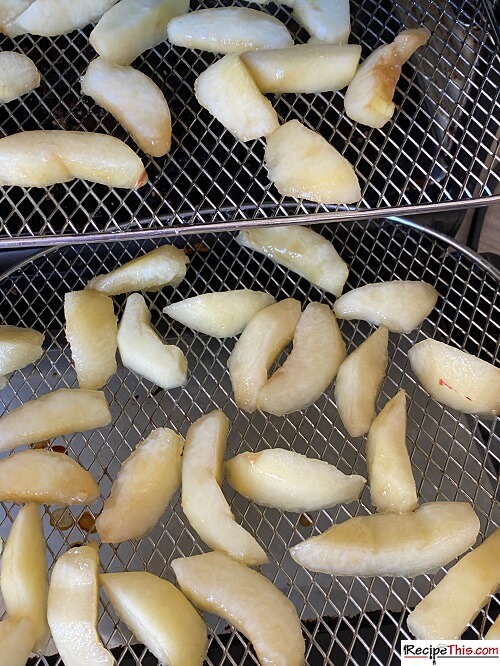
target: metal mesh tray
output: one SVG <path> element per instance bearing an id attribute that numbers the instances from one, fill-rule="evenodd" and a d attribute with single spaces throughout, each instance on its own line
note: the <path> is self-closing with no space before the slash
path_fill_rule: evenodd
<path id="1" fill-rule="evenodd" d="M 0 246 L 47 244 L 83 240 L 110 240 L 119 233 L 167 236 L 191 226 L 194 230 L 232 228 L 239 222 L 256 224 L 266 218 L 278 218 L 276 223 L 302 221 L 301 216 L 313 213 L 325 220 L 355 219 L 474 206 L 500 199 L 500 181 L 498 149 L 500 119 L 498 39 L 491 0 L 351 0 L 352 30 L 351 42 L 362 44 L 363 58 L 380 44 L 392 41 L 402 28 L 424 24 L 433 32 L 430 40 L 404 67 L 396 92 L 397 111 L 392 121 L 379 131 L 350 122 L 343 111 L 343 93 L 270 96 L 282 121 L 299 119 L 333 143 L 354 166 L 362 186 L 362 200 L 352 209 L 323 206 L 281 197 L 269 180 L 263 162 L 265 144 L 263 139 L 245 143 L 239 142 L 197 102 L 192 91 L 195 79 L 217 56 L 162 44 L 137 59 L 135 65 L 159 84 L 171 106 L 173 121 L 173 147 L 170 156 L 152 160 L 143 155 L 150 181 L 136 193 L 78 181 L 42 189 L 3 188 Z M 92 27 L 53 39 L 25 35 L 14 41 L 0 37 L 0 49 L 20 49 L 34 60 L 42 73 L 42 84 L 35 92 L 0 108 L 0 127 L 4 135 L 31 129 L 65 129 L 107 132 L 137 147 L 111 116 L 81 93 L 79 79 L 95 55 L 87 40 Z M 298 43 L 308 38 L 283 5 L 270 4 L 262 9 L 283 20 Z M 191 3 L 192 9 L 230 4 L 249 6 L 244 2 L 206 0 Z"/>
<path id="2" fill-rule="evenodd" d="M 402 386 L 408 393 L 408 443 L 420 500 L 465 500 L 473 505 L 481 521 L 481 540 L 500 524 L 498 487 L 500 422 L 459 414 L 434 402 L 417 383 L 409 368 L 407 353 L 414 343 L 429 336 L 462 348 L 498 365 L 500 361 L 500 274 L 474 254 L 444 237 L 416 226 L 387 220 L 368 223 L 338 224 L 320 231 L 334 243 L 351 268 L 346 289 L 387 279 L 423 279 L 436 286 L 440 296 L 437 307 L 419 329 L 408 335 L 390 334 L 390 365 L 378 402 L 379 410 Z M 106 498 L 121 463 L 152 427 L 170 426 L 185 435 L 190 423 L 214 408 L 224 409 L 231 423 L 227 455 L 275 446 L 285 447 L 335 464 L 344 472 L 366 475 L 364 439 L 348 437 L 338 417 L 331 387 L 311 408 L 280 418 L 235 408 L 226 364 L 235 339 L 220 340 L 201 335 L 165 318 L 161 311 L 169 301 L 214 290 L 242 287 L 263 289 L 280 298 L 293 295 L 303 303 L 320 300 L 331 303 L 327 296 L 293 273 L 239 246 L 230 233 L 178 239 L 192 259 L 186 278 L 177 289 L 146 295 L 155 326 L 168 341 L 179 344 L 188 357 L 190 376 L 185 388 L 164 392 L 121 367 L 105 389 L 113 417 L 111 427 L 54 440 L 92 472 Z M 351 516 L 372 513 L 367 487 L 358 502 L 303 516 L 253 505 L 223 485 L 238 522 L 255 534 L 271 558 L 262 570 L 295 604 L 303 623 L 309 665 L 339 663 L 388 665 L 399 661 L 399 639 L 409 637 L 405 622 L 406 614 L 442 577 L 446 568 L 414 578 L 349 578 L 312 574 L 297 566 L 286 552 L 289 546 Z M 65 291 L 82 288 L 89 278 L 156 246 L 151 241 L 65 247 L 43 252 L 0 278 L 2 323 L 21 324 L 47 330 L 46 353 L 38 363 L 14 374 L 0 396 L 1 411 L 12 409 L 31 398 L 61 387 L 76 387 L 76 378 L 64 334 L 63 299 Z M 186 521 L 177 494 L 156 527 L 144 540 L 99 548 L 104 571 L 145 570 L 175 580 L 169 564 L 173 558 L 199 553 L 206 549 Z M 82 514 L 96 515 L 103 505 L 101 500 L 90 508 L 75 507 L 62 511 L 47 506 L 43 514 L 50 564 L 70 546 L 97 538 L 83 522 Z M 206 614 L 210 629 L 209 666 L 257 663 L 249 644 L 222 621 Z M 100 609 L 100 632 L 115 650 L 119 664 L 156 664 L 143 648 L 133 646 L 133 639 L 107 602 Z M 342 321 L 340 326 L 350 353 L 372 330 L 366 323 Z M 484 634 L 499 607 L 492 599 L 468 631 L 471 638 Z M 0 510 L 0 535 L 6 538 L 17 508 L 3 504 Z M 61 664 L 53 658 L 39 660 L 37 664 Z M 118 297 L 115 302 L 120 310 L 125 298 Z"/>

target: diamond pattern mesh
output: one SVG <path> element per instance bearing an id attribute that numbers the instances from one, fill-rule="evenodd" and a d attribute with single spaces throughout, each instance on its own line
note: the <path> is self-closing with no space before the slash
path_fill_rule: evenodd
<path id="1" fill-rule="evenodd" d="M 398 0 L 352 0 L 352 41 L 363 46 L 363 59 L 378 45 L 391 41 L 402 28 L 424 24 L 433 32 L 430 40 L 405 66 L 396 91 L 397 113 L 383 130 L 373 130 L 351 122 L 343 112 L 343 93 L 270 96 L 282 122 L 298 118 L 334 144 L 354 166 L 362 184 L 363 198 L 355 208 L 358 215 L 371 216 L 373 210 L 395 213 L 410 205 L 429 206 L 443 202 L 462 202 L 465 206 L 478 199 L 499 194 L 499 159 L 497 154 L 500 125 L 499 87 L 500 66 L 488 20 L 489 0 Z M 150 181 L 137 193 L 79 181 L 43 189 L 3 188 L 0 244 L 18 243 L 30 236 L 51 238 L 81 234 L 104 240 L 123 230 L 164 230 L 169 234 L 179 227 L 299 215 L 312 212 L 330 214 L 331 220 L 347 215 L 345 210 L 282 198 L 268 180 L 263 161 L 265 144 L 262 139 L 243 144 L 239 142 L 194 99 L 193 86 L 195 79 L 217 56 L 202 52 L 193 52 L 164 43 L 140 56 L 134 64 L 160 86 L 170 104 L 173 118 L 173 149 L 166 158 L 150 159 L 143 155 Z M 52 39 L 25 35 L 13 41 L 0 36 L 1 50 L 16 48 L 31 57 L 42 72 L 42 85 L 29 95 L 0 107 L 0 125 L 4 135 L 31 129 L 70 129 L 110 133 L 136 148 L 122 127 L 105 111 L 81 94 L 79 79 L 95 54 L 88 42 L 91 27 Z M 284 21 L 298 43 L 308 38 L 284 5 L 269 4 L 262 9 Z M 192 9 L 229 4 L 229 0 L 191 2 Z"/>
<path id="2" fill-rule="evenodd" d="M 440 296 L 437 307 L 419 329 L 407 335 L 390 334 L 390 366 L 378 402 L 379 409 L 403 387 L 408 395 L 408 443 L 420 501 L 449 500 L 469 501 L 481 520 L 481 540 L 500 524 L 498 494 L 500 422 L 459 414 L 434 402 L 412 376 L 406 355 L 412 344 L 429 336 L 450 343 L 497 365 L 500 361 L 500 303 L 499 274 L 466 251 L 436 234 L 386 220 L 368 223 L 340 224 L 321 228 L 351 267 L 347 290 L 370 282 L 392 279 L 423 279 L 436 286 Z M 219 340 L 195 333 L 167 319 L 161 310 L 168 302 L 208 291 L 241 287 L 263 289 L 280 298 L 293 295 L 303 303 L 320 300 L 332 304 L 330 298 L 293 273 L 239 246 L 230 233 L 177 240 L 188 252 L 191 262 L 186 279 L 178 288 L 146 295 L 155 327 L 170 342 L 178 344 L 188 356 L 190 375 L 186 388 L 165 392 L 120 367 L 105 389 L 113 417 L 113 425 L 93 432 L 60 438 L 52 443 L 66 447 L 99 481 L 102 497 L 107 497 L 121 463 L 152 427 L 170 426 L 184 434 L 190 423 L 213 408 L 222 408 L 231 421 L 227 455 L 281 445 L 336 465 L 345 473 L 366 474 L 364 439 L 348 437 L 338 417 L 331 388 L 310 408 L 282 418 L 240 411 L 234 404 L 226 365 L 235 339 Z M 301 516 L 251 504 L 225 484 L 223 488 L 238 521 L 254 534 L 269 554 L 270 562 L 262 571 L 294 602 L 303 622 L 308 664 L 344 663 L 385 665 L 399 662 L 399 639 L 409 637 L 405 620 L 408 611 L 442 578 L 446 569 L 410 580 L 403 578 L 349 578 L 312 574 L 294 564 L 287 551 L 290 546 L 351 516 L 372 513 L 367 487 L 359 502 Z M 94 274 L 106 271 L 156 246 L 151 241 L 65 247 L 44 252 L 1 278 L 0 300 L 2 323 L 30 325 L 47 332 L 44 356 L 38 364 L 15 373 L 0 394 L 0 411 L 13 409 L 23 402 L 57 388 L 76 386 L 76 377 L 64 335 L 63 300 L 64 291 L 82 288 Z M 206 549 L 185 521 L 177 494 L 156 527 L 142 541 L 102 546 L 99 553 L 104 571 L 147 570 L 174 581 L 170 560 L 201 552 Z M 98 514 L 102 501 L 89 508 L 43 509 L 50 564 L 71 545 L 95 538 L 81 522 L 82 513 Z M 257 663 L 250 645 L 223 621 L 206 615 L 210 630 L 209 666 Z M 107 602 L 101 608 L 99 629 L 109 645 L 116 646 L 118 664 L 157 664 L 132 638 Z M 343 321 L 340 326 L 350 353 L 372 330 L 367 323 Z M 498 602 L 493 598 L 466 633 L 470 638 L 484 635 L 498 611 Z M 17 509 L 9 504 L 0 508 L 0 533 L 5 539 Z M 36 666 L 62 663 L 55 658 L 40 658 Z M 117 310 L 121 310 L 125 298 L 116 297 Z"/>

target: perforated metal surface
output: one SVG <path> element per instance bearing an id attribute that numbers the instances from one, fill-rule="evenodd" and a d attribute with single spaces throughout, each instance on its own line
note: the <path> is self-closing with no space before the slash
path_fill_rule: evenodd
<path id="1" fill-rule="evenodd" d="M 411 207 L 434 212 L 436 203 L 468 206 L 500 194 L 498 144 L 500 124 L 499 86 L 500 65 L 488 19 L 489 0 L 398 0 L 352 0 L 352 43 L 361 43 L 364 58 L 378 45 L 392 41 L 402 28 L 424 24 L 433 32 L 430 41 L 404 66 L 395 97 L 398 107 L 393 120 L 381 130 L 372 130 L 350 121 L 343 112 L 343 93 L 271 96 L 282 122 L 297 118 L 332 142 L 353 164 L 362 184 L 363 199 L 350 211 L 282 198 L 271 184 L 263 163 L 265 140 L 239 143 L 197 103 L 193 93 L 194 80 L 217 57 L 203 52 L 193 52 L 164 43 L 140 57 L 134 64 L 162 88 L 171 106 L 173 118 L 173 148 L 169 157 L 151 160 L 143 156 L 151 182 L 136 193 L 78 181 L 45 189 L 3 188 L 0 245 L 57 241 L 60 235 L 76 243 L 79 233 L 104 240 L 123 230 L 172 234 L 176 228 L 197 225 L 226 225 L 272 217 L 288 218 L 312 212 L 329 215 L 329 219 L 372 217 L 376 214 L 410 214 Z M 13 41 L 1 36 L 0 48 L 22 50 L 34 60 L 42 74 L 42 87 L 24 98 L 0 107 L 0 125 L 3 135 L 37 128 L 99 131 L 111 134 L 136 146 L 111 116 L 81 94 L 79 79 L 95 54 L 88 42 L 89 28 L 53 39 L 24 36 Z M 272 4 L 261 9 L 283 20 L 298 43 L 308 39 L 285 6 Z M 234 3 L 245 7 L 245 2 L 191 1 L 191 9 Z"/>
<path id="2" fill-rule="evenodd" d="M 500 422 L 459 414 L 438 404 L 418 385 L 408 365 L 407 352 L 415 342 L 430 337 L 451 343 L 496 364 L 500 363 L 500 275 L 440 236 L 390 221 L 371 223 L 340 224 L 320 231 L 333 242 L 351 268 L 346 290 L 367 283 L 391 279 L 422 279 L 436 286 L 440 296 L 437 307 L 419 329 L 408 335 L 390 334 L 390 365 L 378 403 L 379 410 L 402 386 L 408 393 L 408 443 L 420 501 L 455 500 L 471 502 L 481 522 L 481 540 L 500 524 L 498 487 Z M 54 440 L 92 472 L 106 498 L 121 463 L 152 427 L 170 426 L 185 435 L 189 424 L 212 409 L 222 408 L 231 421 L 227 457 L 248 450 L 282 446 L 337 465 L 345 473 L 367 474 L 363 438 L 349 438 L 338 417 L 331 388 L 309 409 L 281 418 L 236 409 L 226 366 L 235 339 L 219 340 L 194 333 L 164 316 L 161 311 L 168 302 L 212 290 L 242 287 L 266 290 L 278 298 L 293 296 L 302 301 L 332 301 L 302 278 L 239 246 L 230 233 L 179 240 L 192 259 L 185 281 L 177 288 L 146 295 L 155 325 L 168 341 L 179 345 L 188 357 L 190 376 L 185 388 L 164 392 L 121 367 L 105 388 L 113 418 L 111 427 Z M 445 569 L 410 580 L 402 578 L 349 578 L 312 574 L 297 566 L 287 553 L 288 547 L 349 517 L 373 512 L 366 487 L 360 501 L 303 517 L 253 505 L 223 485 L 238 522 L 250 530 L 269 553 L 270 563 L 261 569 L 293 601 L 304 623 L 308 664 L 397 664 L 400 638 L 408 638 L 405 615 L 444 574 Z M 45 356 L 35 365 L 15 373 L 0 394 L 1 412 L 56 388 L 76 386 L 76 378 L 64 334 L 63 301 L 65 291 L 82 288 L 91 277 L 155 247 L 154 241 L 139 243 L 66 247 L 44 253 L 0 279 L 2 323 L 21 324 L 47 331 Z M 177 494 L 158 525 L 142 541 L 100 546 L 100 560 L 105 571 L 146 570 L 175 581 L 169 563 L 176 557 L 196 554 L 206 549 L 185 521 Z M 87 508 L 66 509 L 62 519 L 68 529 L 57 529 L 50 523 L 61 519 L 61 511 L 48 506 L 43 512 L 50 564 L 71 545 L 98 538 L 79 526 L 78 521 Z M 212 616 L 204 615 L 210 627 L 209 665 L 257 663 L 246 640 Z M 99 629 L 110 646 L 123 645 L 115 651 L 120 664 L 155 664 L 142 648 L 132 647 L 134 640 L 103 598 Z M 371 332 L 368 324 L 343 321 L 340 325 L 349 353 Z M 484 634 L 498 611 L 498 603 L 492 600 L 469 630 L 471 638 Z M 4 504 L 0 511 L 0 533 L 5 539 L 17 509 Z M 96 516 L 102 505 L 101 500 L 89 509 Z M 61 663 L 42 658 L 36 664 Z M 120 310 L 125 298 L 118 297 L 115 302 Z"/>

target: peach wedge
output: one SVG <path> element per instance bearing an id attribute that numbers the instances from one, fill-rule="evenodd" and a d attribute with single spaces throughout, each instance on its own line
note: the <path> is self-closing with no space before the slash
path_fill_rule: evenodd
<path id="1" fill-rule="evenodd" d="M 306 28 L 311 36 L 311 40 L 315 42 L 325 42 L 335 44 L 346 44 L 349 37 L 351 28 L 350 23 L 350 4 L 349 0 L 294 0 L 293 7 L 293 15 L 300 25 Z"/>
<path id="2" fill-rule="evenodd" d="M 26 9 L 4 27 L 5 32 L 11 37 L 27 34 L 46 36 L 55 36 L 65 34 L 89 24 L 100 18 L 111 6 L 115 4 L 117 0 L 87 0 L 83 2 L 75 2 L 75 0 L 34 0 Z"/>
<path id="3" fill-rule="evenodd" d="M 23 368 L 28 365 L 35 362 L 42 356 L 43 352 L 42 346 L 44 339 L 44 334 L 29 328 L 20 327 L 8 325 L 0 325 L 0 385 L 7 383 L 4 375 Z"/>
<path id="4" fill-rule="evenodd" d="M 33 623 L 28 617 L 20 618 L 10 618 L 8 617 L 0 622 L 0 666 L 26 666 L 35 638 L 36 631 Z"/>
<path id="5" fill-rule="evenodd" d="M 32 91 L 40 85 L 40 75 L 38 70 L 32 60 L 23 54 L 5 51 L 0 53 L 0 103 L 7 103 L 19 97 Z"/>

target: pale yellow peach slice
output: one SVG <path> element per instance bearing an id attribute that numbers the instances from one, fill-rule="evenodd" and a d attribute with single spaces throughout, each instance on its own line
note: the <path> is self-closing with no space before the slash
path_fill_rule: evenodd
<path id="1" fill-rule="evenodd" d="M 34 0 L 0 0 L 0 33 L 5 33 L 5 25 L 15 20 L 19 16 L 32 4 Z"/>
<path id="2" fill-rule="evenodd" d="M 38 69 L 31 59 L 21 53 L 4 51 L 0 53 L 0 102 L 7 103 L 24 95 L 32 91 L 40 85 L 40 75 Z"/>
<path id="3" fill-rule="evenodd" d="M 20 327 L 8 325 L 0 325 L 0 383 L 6 383 L 4 375 L 23 368 L 28 365 L 35 362 L 42 356 L 43 352 L 42 346 L 44 339 L 44 334 L 29 328 Z"/>
<path id="4" fill-rule="evenodd" d="M 100 582 L 118 615 L 125 623 L 140 642 L 146 646 L 159 661 L 162 666 L 202 666 L 207 650 L 207 627 L 185 596 L 171 583 L 147 572 L 123 572 L 100 575 Z"/>
<path id="5" fill-rule="evenodd" d="M 7 618 L 0 622 L 0 666 L 26 666 L 35 638 L 36 632 L 33 622 L 28 618 Z"/>
<path id="6" fill-rule="evenodd" d="M 326 42 L 334 44 L 346 44 L 349 37 L 351 28 L 350 21 L 350 4 L 349 0 L 294 0 L 293 8 L 293 16 L 309 33 L 313 41 Z"/>
<path id="7" fill-rule="evenodd" d="M 5 25 L 4 30 L 11 37 L 26 34 L 49 36 L 62 35 L 83 27 L 99 19 L 118 0 L 86 0 L 82 2 L 75 0 L 35 0 L 21 14 Z"/>

